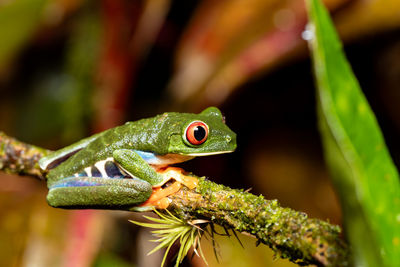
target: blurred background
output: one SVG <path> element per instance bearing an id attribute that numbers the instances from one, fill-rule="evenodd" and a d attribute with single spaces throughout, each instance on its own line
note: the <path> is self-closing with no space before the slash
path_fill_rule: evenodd
<path id="1" fill-rule="evenodd" d="M 51 149 L 58 149 L 91 134 L 134 120 L 168 111 L 199 112 L 207 106 L 216 106 L 221 109 L 230 128 L 238 134 L 238 148 L 235 153 L 196 159 L 183 165 L 184 169 L 234 188 L 250 189 L 255 194 L 262 194 L 269 199 L 277 199 L 283 205 L 336 224 L 341 224 L 341 211 L 324 164 L 316 120 L 314 86 L 304 30 L 307 20 L 303 0 L 221 0 L 217 1 L 151 0 L 102 0 L 98 1 L 70 0 L 0 0 L 0 130 L 21 140 Z M 119 211 L 61 210 L 48 207 L 45 198 L 47 191 L 45 182 L 29 178 L 0 174 L 0 266 L 159 266 L 162 254 L 146 255 L 154 245 L 149 232 L 130 223 L 128 219 L 141 220 L 140 214 Z M 330 10 L 345 46 L 346 53 L 381 126 L 390 151 L 398 167 L 400 162 L 400 12 L 400 0 L 326 0 L 326 4 Z M 296 266 L 285 260 L 275 259 L 273 254 L 264 244 L 256 247 L 254 238 L 239 235 L 244 248 L 233 238 L 217 237 L 218 264 L 210 240 L 203 239 L 202 246 L 210 266 Z M 206 266 L 200 258 L 184 260 L 184 266 Z"/>

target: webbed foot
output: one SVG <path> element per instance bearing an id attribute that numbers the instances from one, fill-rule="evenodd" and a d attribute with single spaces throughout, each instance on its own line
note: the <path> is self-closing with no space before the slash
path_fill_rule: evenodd
<path id="1" fill-rule="evenodd" d="M 197 187 L 198 183 L 198 178 L 186 175 L 184 174 L 186 173 L 182 168 L 174 167 L 168 167 L 157 172 L 160 174 L 164 177 L 164 181 L 172 179 L 179 182 L 184 185 L 190 189 L 193 189 Z"/>
<path id="2" fill-rule="evenodd" d="M 164 188 L 160 187 L 154 187 L 151 195 L 148 200 L 143 203 L 139 206 L 133 208 L 133 210 L 138 211 L 148 211 L 154 208 L 159 209 L 167 209 L 171 201 L 168 197 L 174 194 L 180 190 L 182 184 L 190 189 L 194 189 L 198 184 L 198 179 L 194 177 L 183 174 L 186 172 L 182 169 L 177 167 L 168 167 L 164 169 L 157 172 L 164 177 L 164 182 L 172 179 L 176 181 Z"/>
<path id="3" fill-rule="evenodd" d="M 167 209 L 171 201 L 167 197 L 179 191 L 181 187 L 181 185 L 179 182 L 175 182 L 165 188 L 158 187 L 153 189 L 153 193 L 151 195 L 148 200 L 147 200 L 139 206 L 137 208 L 141 209 L 142 210 L 150 210 L 154 208 L 159 209 Z"/>

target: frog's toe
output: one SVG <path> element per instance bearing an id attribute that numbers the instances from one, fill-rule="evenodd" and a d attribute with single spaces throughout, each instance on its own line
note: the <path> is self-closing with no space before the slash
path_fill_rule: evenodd
<path id="1" fill-rule="evenodd" d="M 136 207 L 132 210 L 139 211 L 143 211 L 152 210 L 153 208 L 160 209 L 166 209 L 169 205 L 171 201 L 168 197 L 169 196 L 179 191 L 181 187 L 181 185 L 179 182 L 175 182 L 165 188 L 158 187 L 153 189 L 153 192 L 147 201 L 146 201 L 139 206 Z"/>
<path id="2" fill-rule="evenodd" d="M 164 183 L 171 179 L 173 179 L 179 182 L 184 185 L 190 189 L 192 189 L 196 188 L 198 184 L 198 180 L 196 177 L 185 175 L 186 171 L 181 168 L 177 167 L 168 167 L 164 169 L 157 172 L 164 177 L 163 182 L 164 180 Z"/>
<path id="3" fill-rule="evenodd" d="M 167 197 L 165 197 L 153 203 L 147 203 L 147 201 L 141 205 L 140 206 L 136 206 L 130 209 L 131 211 L 142 212 L 151 211 L 155 209 L 164 209 L 168 208 L 168 207 L 171 202 L 171 200 Z"/>

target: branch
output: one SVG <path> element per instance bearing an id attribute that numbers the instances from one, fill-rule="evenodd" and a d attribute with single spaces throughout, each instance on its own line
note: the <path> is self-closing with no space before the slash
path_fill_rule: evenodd
<path id="1" fill-rule="evenodd" d="M 27 175 L 35 177 L 40 179 L 44 179 L 46 173 L 39 168 L 38 162 L 40 158 L 50 153 L 51 151 L 31 145 L 24 143 L 19 141 L 14 138 L 8 136 L 2 132 L 0 132 L 0 170 L 12 174 Z"/>
<path id="2" fill-rule="evenodd" d="M 207 180 L 199 177 L 199 185 L 194 189 L 183 188 L 169 197 L 172 201 L 169 207 L 176 215 L 185 220 L 206 219 L 216 224 L 255 236 L 259 243 L 266 244 L 282 258 L 286 258 L 300 265 L 314 264 L 318 266 L 348 266 L 349 248 L 339 236 L 340 232 L 339 227 L 317 219 L 311 219 L 304 213 L 281 207 L 276 200 L 267 200 L 262 196 L 256 196 L 242 190 L 236 190 Z M 52 151 L 23 143 L 0 132 L 0 170 L 10 173 L 28 175 L 42 179 L 46 174 L 38 167 L 38 160 Z"/>
<path id="3" fill-rule="evenodd" d="M 304 213 L 281 207 L 276 200 L 267 200 L 262 196 L 256 196 L 242 190 L 238 190 L 214 183 L 203 178 L 199 178 L 199 185 L 193 190 L 184 187 L 177 193 L 169 197 L 172 201 L 170 208 L 184 220 L 207 219 L 214 223 L 242 232 L 250 234 L 256 237 L 258 243 L 266 244 L 278 255 L 300 265 L 314 264 L 318 266 L 348 266 L 349 249 L 343 240 L 339 236 L 341 227 L 316 219 L 311 219 Z"/>

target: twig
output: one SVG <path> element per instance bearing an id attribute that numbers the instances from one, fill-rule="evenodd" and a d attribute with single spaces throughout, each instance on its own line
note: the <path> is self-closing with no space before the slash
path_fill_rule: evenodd
<path id="1" fill-rule="evenodd" d="M 237 190 L 209 181 L 204 178 L 199 178 L 199 184 L 196 188 L 191 190 L 185 187 L 170 197 L 171 202 L 169 209 L 184 220 L 206 219 L 216 224 L 255 236 L 259 243 L 265 244 L 272 248 L 280 257 L 288 259 L 300 265 L 314 264 L 318 266 L 349 266 L 349 248 L 339 236 L 340 228 L 318 219 L 311 219 L 304 213 L 281 207 L 276 200 L 267 200 L 262 196 L 257 196 L 242 190 Z M 0 132 L 0 169 L 9 173 L 29 175 L 43 179 L 45 173 L 38 167 L 38 160 L 52 151 L 23 143 Z"/>
<path id="2" fill-rule="evenodd" d="M 51 151 L 31 145 L 24 143 L 19 141 L 14 138 L 8 136 L 2 132 L 0 132 L 0 170 L 12 174 L 29 175 L 40 179 L 44 179 L 46 173 L 39 168 L 38 163 L 39 159 L 44 156 L 50 153 Z"/>

